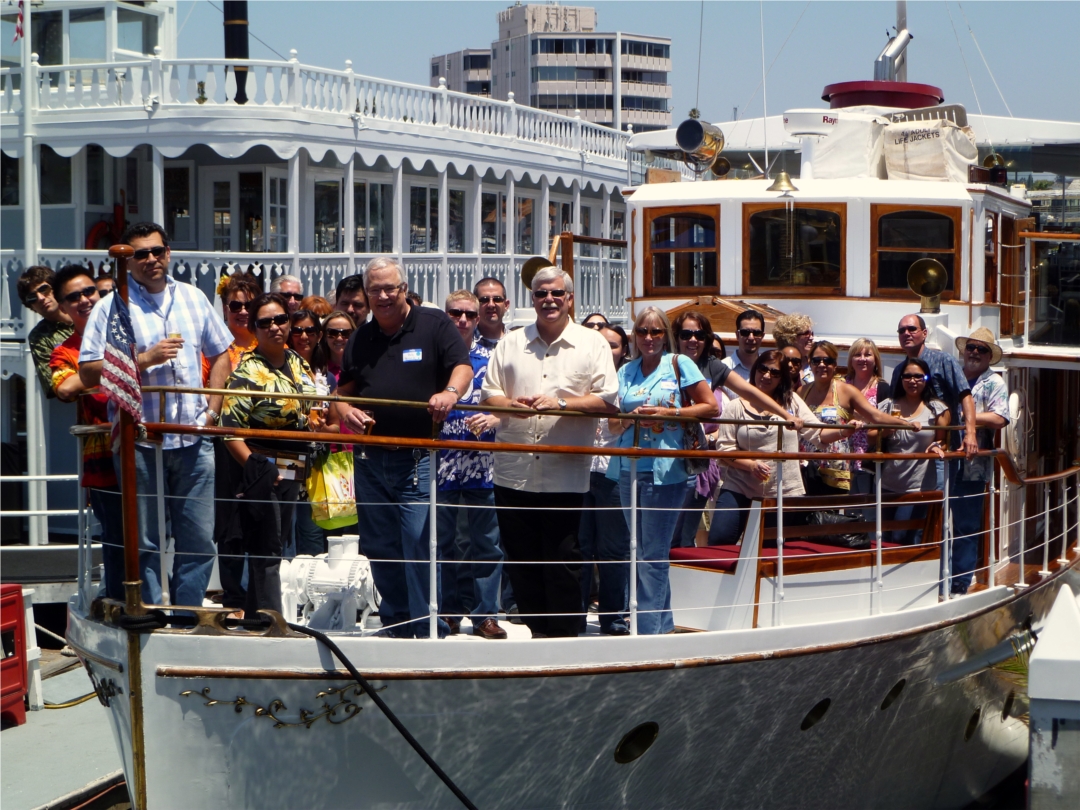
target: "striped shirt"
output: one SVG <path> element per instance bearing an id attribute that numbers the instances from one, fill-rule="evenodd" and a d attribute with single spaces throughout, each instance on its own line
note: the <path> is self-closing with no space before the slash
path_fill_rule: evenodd
<path id="1" fill-rule="evenodd" d="M 143 353 L 173 333 L 180 333 L 185 343 L 176 358 L 141 371 L 141 383 L 145 386 L 202 387 L 202 354 L 211 359 L 228 350 L 233 338 L 221 317 L 214 311 L 205 295 L 195 287 L 167 277 L 165 291 L 154 295 L 132 279 L 129 284 L 129 308 L 138 351 Z M 165 414 L 160 413 L 160 396 L 154 394 L 145 396 L 143 404 L 145 421 L 199 426 L 204 423 L 207 401 L 204 395 L 167 395 Z M 85 329 L 79 363 L 100 361 L 104 355 L 109 308 L 98 306 L 92 310 Z M 175 449 L 196 443 L 200 437 L 165 434 L 163 449 Z M 110 402 L 110 420 L 115 417 L 115 406 Z"/>

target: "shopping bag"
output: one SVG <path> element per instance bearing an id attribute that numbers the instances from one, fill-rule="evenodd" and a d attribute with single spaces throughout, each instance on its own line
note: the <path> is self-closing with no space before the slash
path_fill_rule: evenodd
<path id="1" fill-rule="evenodd" d="M 329 453 L 323 460 L 312 463 L 306 486 L 314 523 L 321 528 L 329 530 L 351 525 L 357 523 L 357 515 L 354 492 L 354 480 L 353 455 L 351 451 Z"/>

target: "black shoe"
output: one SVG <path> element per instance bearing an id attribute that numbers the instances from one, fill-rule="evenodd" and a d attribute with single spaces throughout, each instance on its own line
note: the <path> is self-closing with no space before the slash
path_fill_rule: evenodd
<path id="1" fill-rule="evenodd" d="M 456 618 L 448 618 L 445 620 L 449 627 L 449 635 L 455 635 L 460 634 L 461 620 Z"/>
<path id="2" fill-rule="evenodd" d="M 512 624 L 519 625 L 525 624 L 524 620 L 520 617 L 518 607 L 515 605 L 510 608 L 507 612 L 508 619 Z"/>

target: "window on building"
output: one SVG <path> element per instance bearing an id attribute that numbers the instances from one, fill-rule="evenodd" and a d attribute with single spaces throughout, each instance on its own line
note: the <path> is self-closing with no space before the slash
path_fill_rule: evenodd
<path id="1" fill-rule="evenodd" d="M 392 232 L 393 186 L 389 184 L 358 182 L 354 186 L 355 251 L 359 253 L 387 253 L 392 251 Z"/>
<path id="2" fill-rule="evenodd" d="M 431 77 L 435 78 L 439 77 L 440 73 L 440 65 L 437 63 L 433 63 L 431 66 Z"/>
<path id="3" fill-rule="evenodd" d="M 40 149 L 40 201 L 42 205 L 63 205 L 72 203 L 72 174 L 71 159 L 59 155 L 48 146 L 42 145 Z"/>
<path id="4" fill-rule="evenodd" d="M 666 44 L 648 42 L 626 39 L 625 37 L 622 41 L 621 52 L 625 55 L 632 55 L 653 58 L 670 59 L 670 46 Z"/>
<path id="5" fill-rule="evenodd" d="M 439 197 L 437 188 L 431 187 L 413 186 L 410 191 L 410 252 L 417 253 L 439 252 L 438 213 Z"/>
<path id="6" fill-rule="evenodd" d="M 669 100 L 665 98 L 661 98 L 623 95 L 621 99 L 622 110 L 636 110 L 665 112 L 669 111 Z"/>
<path id="7" fill-rule="evenodd" d="M 334 253 L 342 251 L 341 181 L 336 179 L 330 180 L 315 180 L 314 185 L 314 221 L 315 253 Z"/>
<path id="8" fill-rule="evenodd" d="M 505 210 L 505 198 L 502 193 L 486 192 L 481 194 L 481 252 L 485 254 L 496 254 L 504 252 L 504 236 L 503 217 Z"/>
<path id="9" fill-rule="evenodd" d="M 106 43 L 105 16 L 103 8 L 81 9 L 71 8 L 69 12 L 69 60 L 71 64 L 92 63 L 100 63 L 106 61 Z"/>
<path id="10" fill-rule="evenodd" d="M 469 54 L 464 57 L 464 68 L 466 71 L 471 70 L 485 70 L 490 69 L 490 56 L 487 54 Z"/>
<path id="11" fill-rule="evenodd" d="M 719 206 L 644 209 L 644 224 L 647 236 L 645 244 L 645 295 L 664 295 L 690 293 L 714 293 L 718 290 Z"/>
<path id="12" fill-rule="evenodd" d="M 2 178 L 2 185 L 0 185 L 0 205 L 5 206 L 16 206 L 20 205 L 19 194 L 19 175 L 20 167 L 18 158 L 12 158 L 5 154 L 0 152 L 0 178 Z"/>
<path id="13" fill-rule="evenodd" d="M 288 181 L 286 177 L 269 176 L 267 181 L 269 202 L 267 211 L 268 221 L 265 229 L 266 249 L 271 252 L 286 252 L 288 248 Z"/>
<path id="14" fill-rule="evenodd" d="M 187 166 L 167 166 L 164 170 L 164 188 L 165 228 L 172 240 L 178 243 L 193 242 L 191 207 L 191 168 Z"/>
<path id="15" fill-rule="evenodd" d="M 516 254 L 528 255 L 534 253 L 534 215 L 535 201 L 527 197 L 516 197 L 515 226 L 515 250 Z"/>
<path id="16" fill-rule="evenodd" d="M 91 205 L 105 205 L 105 154 L 103 148 L 94 144 L 86 146 L 85 156 L 86 176 L 86 204 Z"/>
<path id="17" fill-rule="evenodd" d="M 466 235 L 465 220 L 465 191 L 460 189 L 448 189 L 447 251 L 451 253 L 460 253 L 465 251 Z"/>
<path id="18" fill-rule="evenodd" d="M 490 96 L 491 92 L 491 82 L 487 81 L 468 81 L 466 84 L 466 92 L 473 95 Z"/>
<path id="19" fill-rule="evenodd" d="M 153 48 L 157 45 L 158 21 L 156 16 L 131 9 L 122 7 L 117 9 L 117 47 L 122 50 L 148 55 L 153 54 Z"/>
<path id="20" fill-rule="evenodd" d="M 213 182 L 212 238 L 214 251 L 232 251 L 231 234 L 232 225 L 231 208 L 231 184 L 227 181 Z"/>
<path id="21" fill-rule="evenodd" d="M 625 69 L 621 71 L 621 81 L 628 83 L 636 83 L 667 84 L 668 80 L 668 72 L 658 71 L 630 70 Z"/>
<path id="22" fill-rule="evenodd" d="M 549 204 L 549 239 L 560 233 L 567 232 L 572 232 L 572 203 L 566 202 L 551 201 Z"/>
<path id="23" fill-rule="evenodd" d="M 264 173 L 260 172 L 240 172 L 238 176 L 239 200 L 239 220 L 241 227 L 241 250 L 247 252 L 260 252 L 265 251 L 263 218 L 264 212 Z"/>
<path id="24" fill-rule="evenodd" d="M 871 293 L 906 298 L 916 297 L 908 288 L 907 273 L 912 263 L 921 258 L 935 258 L 945 266 L 948 280 L 942 298 L 952 298 L 955 292 L 954 275 L 960 258 L 961 208 L 946 206 L 914 208 L 889 205 L 871 205 L 872 230 L 871 251 Z"/>
<path id="25" fill-rule="evenodd" d="M 791 291 L 841 294 L 844 286 L 844 230 L 845 204 L 822 204 L 786 206 L 782 203 L 744 205 L 744 291 L 759 290 L 777 292 Z"/>
<path id="26" fill-rule="evenodd" d="M 61 64 L 63 60 L 63 13 L 59 11 L 53 11 L 45 12 L 34 9 L 31 15 L 31 40 L 34 51 L 39 54 L 39 64 L 44 65 L 54 65 Z M 30 11 L 30 4 L 26 4 L 26 10 Z"/>

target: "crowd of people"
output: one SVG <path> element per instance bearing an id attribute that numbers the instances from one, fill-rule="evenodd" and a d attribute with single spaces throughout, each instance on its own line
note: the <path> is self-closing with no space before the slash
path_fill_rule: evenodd
<path id="1" fill-rule="evenodd" d="M 1006 383 L 990 369 L 1002 358 L 993 334 L 983 327 L 955 342 L 963 362 L 926 344 L 928 329 L 920 315 L 904 316 L 897 335 L 906 356 L 886 382 L 879 349 L 866 338 L 849 346 L 846 375 L 839 374 L 840 348 L 815 336 L 810 318 L 794 313 L 775 319 L 775 349 L 765 350 L 766 316 L 750 308 L 735 318 L 736 347 L 730 355 L 704 312 L 685 310 L 673 323 L 655 306 L 640 310 L 629 333 L 598 313 L 573 321 L 574 279 L 555 266 L 541 269 L 531 283 L 535 322 L 508 331 L 509 298 L 502 282 L 491 277 L 449 295 L 441 308 L 412 298 L 400 263 L 384 256 L 338 284 L 332 301 L 306 294 L 300 279 L 283 274 L 268 289 L 249 274 L 224 275 L 217 291 L 221 312 L 195 287 L 170 278 L 168 234 L 155 223 L 138 223 L 126 229 L 129 308 L 142 384 L 264 392 L 267 396 L 186 394 L 144 398 L 144 421 L 262 430 L 261 439 L 166 433 L 160 440 L 167 523 L 176 546 L 172 571 L 160 571 L 157 498 L 140 497 L 138 530 L 143 601 L 158 605 L 166 576 L 173 605 L 201 605 L 217 558 L 222 604 L 237 614 L 281 607 L 280 558 L 325 552 L 330 532 L 357 531 L 380 595 L 381 635 L 398 638 L 429 635 L 429 488 L 437 487 L 439 636 L 459 633 L 466 616 L 475 636 L 506 639 L 500 614 L 527 625 L 534 638 L 578 636 L 591 606 L 605 635 L 630 633 L 630 576 L 636 577 L 638 633 L 674 632 L 667 563 L 672 546 L 737 544 L 754 498 L 803 495 L 867 494 L 873 485 L 872 451 L 937 453 L 962 449 L 966 458 L 945 462 L 911 459 L 883 463 L 882 486 L 889 493 L 941 490 L 949 475 L 954 534 L 951 590 L 966 593 L 977 565 L 990 460 L 976 455 L 1008 421 Z M 20 298 L 41 317 L 28 339 L 46 395 L 77 404 L 80 424 L 108 424 L 116 408 L 97 390 L 108 339 L 112 280 L 73 264 L 58 270 L 30 267 L 17 282 Z M 305 485 L 328 451 L 347 452 L 351 445 L 325 444 L 327 433 L 475 443 L 476 449 L 440 450 L 433 468 L 426 450 L 378 443 L 353 446 L 355 527 L 318 525 Z M 83 441 L 83 484 L 102 529 L 105 596 L 124 598 L 118 458 L 104 432 Z M 649 455 L 636 461 L 604 452 L 611 448 L 774 450 L 839 453 L 848 458 L 777 462 L 756 458 L 684 459 Z M 155 445 L 145 440 L 136 446 L 136 485 L 141 496 L 158 492 Z M 287 441 L 268 431 L 319 431 L 323 443 Z M 336 395 L 384 401 L 368 409 L 337 401 L 299 398 Z M 491 442 L 528 446 L 530 451 L 490 452 Z M 919 504 L 901 504 L 896 519 L 918 517 Z M 918 531 L 888 537 L 898 543 L 919 543 Z M 638 566 L 629 570 L 631 534 L 636 538 Z M 567 447 L 592 447 L 595 454 L 560 452 Z"/>

